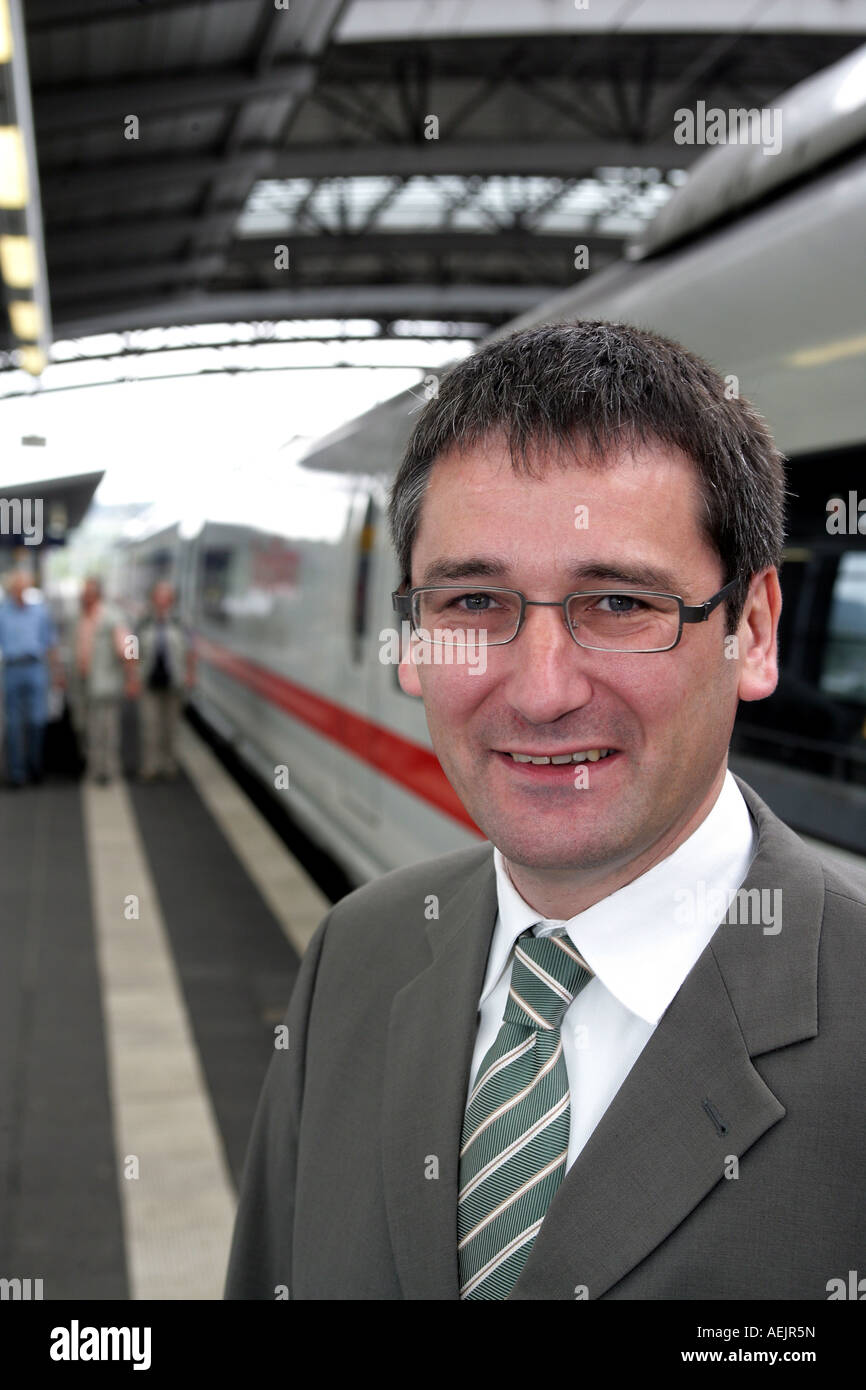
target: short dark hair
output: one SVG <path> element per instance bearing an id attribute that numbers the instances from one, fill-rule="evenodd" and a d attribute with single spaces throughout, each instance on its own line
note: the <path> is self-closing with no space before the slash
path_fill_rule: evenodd
<path id="1" fill-rule="evenodd" d="M 522 329 L 492 342 L 450 369 L 418 418 L 389 494 L 388 518 L 403 585 L 410 585 L 412 551 L 431 469 L 436 460 L 456 447 L 468 450 L 492 434 L 505 435 L 514 470 L 538 477 L 553 460 L 567 468 L 580 447 L 583 461 L 601 464 L 612 451 L 654 442 L 676 447 L 695 464 L 705 508 L 704 531 L 724 565 L 723 585 L 738 576 L 739 583 L 726 604 L 729 632 L 737 628 L 752 575 L 770 566 L 779 566 L 784 538 L 785 477 L 783 460 L 762 417 L 712 366 L 674 341 L 623 323 L 581 321 Z M 553 450 L 538 466 L 538 450 Z"/>

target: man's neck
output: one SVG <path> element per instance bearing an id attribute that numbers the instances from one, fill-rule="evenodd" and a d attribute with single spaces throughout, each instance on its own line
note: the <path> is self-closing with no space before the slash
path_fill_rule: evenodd
<path id="1" fill-rule="evenodd" d="M 727 770 L 726 761 L 721 767 L 710 788 L 695 807 L 646 849 L 626 862 L 608 864 L 593 870 L 583 870 L 571 868 L 540 870 L 503 859 L 510 879 L 520 896 L 544 918 L 567 921 L 640 877 L 676 851 L 696 830 L 713 808 L 721 792 Z"/>

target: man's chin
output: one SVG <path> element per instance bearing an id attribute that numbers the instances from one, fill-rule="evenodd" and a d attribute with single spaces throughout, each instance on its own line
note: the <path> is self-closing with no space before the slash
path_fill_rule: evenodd
<path id="1" fill-rule="evenodd" d="M 528 850 L 520 846 L 510 849 L 497 845 L 506 860 L 515 867 L 546 874 L 552 878 L 559 877 L 565 878 L 580 873 L 613 870 L 620 864 L 620 856 L 596 847 L 574 847 L 567 851 L 557 852 L 550 850 Z"/>
<path id="2" fill-rule="evenodd" d="M 470 812 L 485 835 L 499 850 L 508 862 L 528 869 L 567 873 L 615 866 L 622 861 L 624 848 L 621 830 L 606 834 L 597 825 L 576 836 L 573 828 L 564 830 L 559 834 L 543 832 L 542 827 L 528 823 L 520 826 L 500 821 L 494 823 L 487 817 L 487 823 L 474 812 Z"/>
<path id="3" fill-rule="evenodd" d="M 474 777 L 448 777 L 474 822 L 509 862 L 535 870 L 565 873 L 618 867 L 640 849 L 640 825 L 648 813 L 647 797 L 631 786 L 622 786 L 622 769 L 606 769 L 602 776 L 604 788 L 593 785 L 595 764 L 580 765 L 588 770 L 589 790 L 566 787 L 533 786 L 502 789 L 501 771 L 493 774 L 482 766 Z M 577 776 L 572 767 L 569 777 Z"/>

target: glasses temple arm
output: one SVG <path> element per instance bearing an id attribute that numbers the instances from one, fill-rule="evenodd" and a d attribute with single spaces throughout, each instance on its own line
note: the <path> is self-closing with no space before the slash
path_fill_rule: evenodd
<path id="1" fill-rule="evenodd" d="M 733 593 L 738 582 L 736 579 L 731 581 L 709 600 L 703 604 L 695 606 L 684 605 L 682 610 L 683 622 L 690 623 L 705 621 L 716 608 Z"/>

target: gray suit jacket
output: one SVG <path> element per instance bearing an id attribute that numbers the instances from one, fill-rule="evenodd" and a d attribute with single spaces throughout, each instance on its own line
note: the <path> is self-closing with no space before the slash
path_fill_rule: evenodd
<path id="1" fill-rule="evenodd" d="M 782 931 L 769 935 L 758 925 L 720 925 L 557 1192 L 510 1299 L 826 1299 L 828 1280 L 866 1271 L 866 879 L 822 861 L 740 781 L 760 834 L 745 888 L 782 890 Z M 390 873 L 347 896 L 330 910 L 308 948 L 288 1013 L 289 1047 L 273 1056 L 258 1109 L 243 1181 L 225 1292 L 231 1298 L 457 1300 L 456 1209 L 459 1143 L 482 984 L 497 908 L 492 848 L 487 844 Z M 425 916 L 430 894 L 438 897 L 438 920 Z"/>

